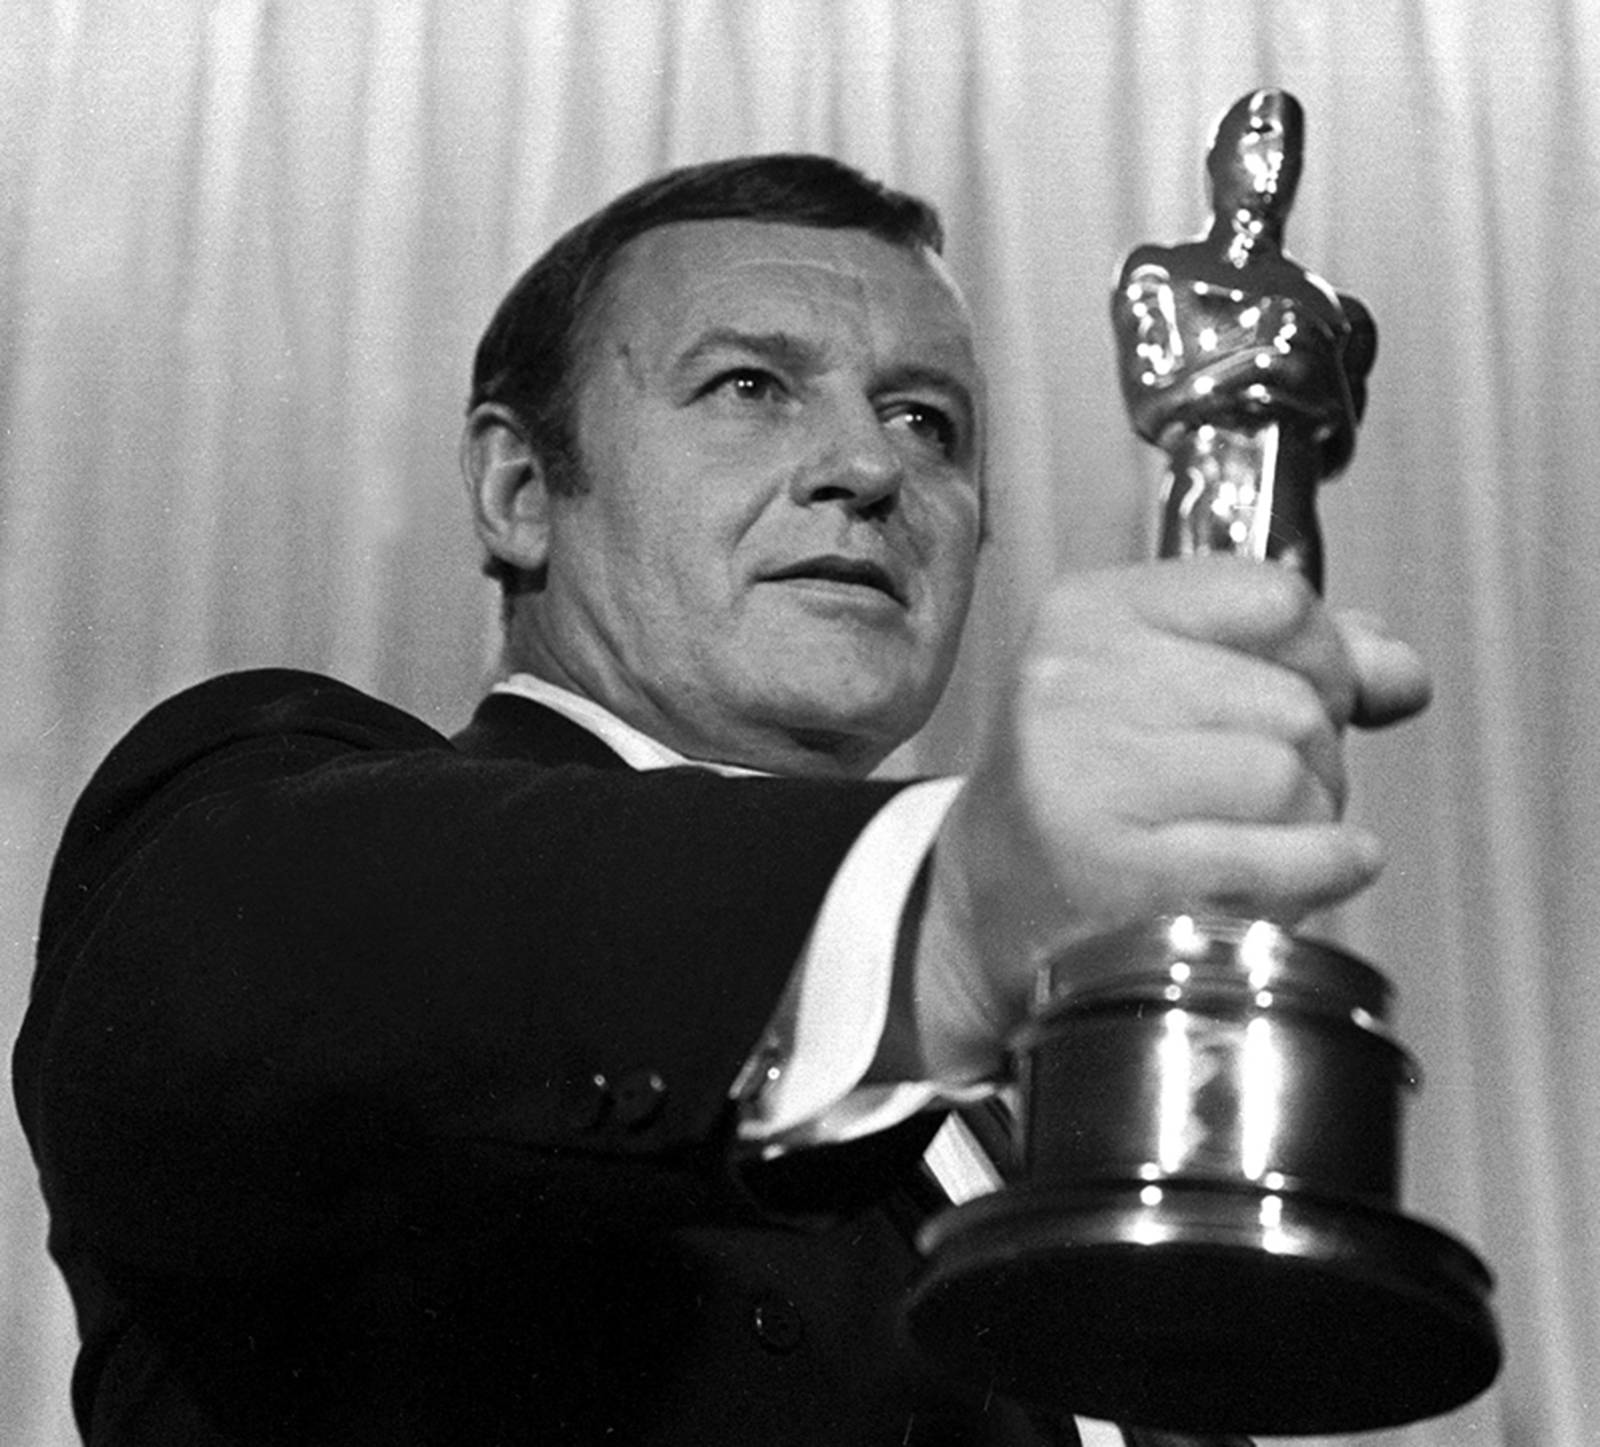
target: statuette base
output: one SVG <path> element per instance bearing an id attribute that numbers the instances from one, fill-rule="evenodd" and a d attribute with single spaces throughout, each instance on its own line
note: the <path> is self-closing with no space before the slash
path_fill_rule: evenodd
<path id="1" fill-rule="evenodd" d="M 911 1340 L 942 1365 L 1036 1406 L 1143 1426 L 1181 1431 L 1288 1435 L 1372 1431 L 1447 1412 L 1471 1399 L 1494 1380 L 1502 1354 L 1489 1304 L 1490 1276 L 1476 1256 L 1451 1237 L 1400 1214 L 1242 1184 L 1131 1181 L 1071 1187 L 1015 1186 L 943 1213 L 925 1226 L 920 1244 L 932 1260 L 907 1304 Z"/>

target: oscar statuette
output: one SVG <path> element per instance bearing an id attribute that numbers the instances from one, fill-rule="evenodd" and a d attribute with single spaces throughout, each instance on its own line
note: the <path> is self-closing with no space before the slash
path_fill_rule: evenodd
<path id="1" fill-rule="evenodd" d="M 1349 953 L 1264 920 L 1182 915 L 1156 919 L 1070 947 L 1043 963 L 1034 1014 L 1015 1039 L 1022 1179 L 934 1217 L 920 1237 L 928 1261 L 906 1305 L 906 1327 L 919 1349 L 949 1370 L 1041 1407 L 1174 1432 L 1285 1435 L 1371 1431 L 1444 1413 L 1470 1400 L 1494 1380 L 1501 1356 L 1486 1267 L 1459 1241 L 1399 1211 L 1400 1115 L 1418 1073 L 1388 1025 L 1390 987 L 1382 974 Z M 1284 255 L 1283 230 L 1300 172 L 1304 122 L 1296 100 L 1276 89 L 1243 96 L 1219 122 L 1207 160 L 1214 220 L 1204 236 L 1170 247 L 1142 246 L 1128 256 L 1111 301 L 1124 395 L 1135 430 L 1167 455 L 1157 551 L 1165 558 L 1228 552 L 1296 568 L 1319 590 L 1324 569 L 1315 491 L 1351 459 L 1377 337 L 1367 310 Z"/>

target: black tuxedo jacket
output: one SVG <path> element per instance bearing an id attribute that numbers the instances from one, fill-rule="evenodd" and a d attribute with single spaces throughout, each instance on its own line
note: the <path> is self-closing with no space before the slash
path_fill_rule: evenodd
<path id="1" fill-rule="evenodd" d="M 635 774 L 586 732 L 522 699 L 491 696 L 455 741 L 356 691 L 312 675 L 273 671 L 225 676 L 157 708 L 108 756 L 69 821 L 46 898 L 34 995 L 15 1054 L 17 1098 L 52 1214 L 51 1247 L 73 1292 L 83 1341 L 73 1398 L 89 1444 L 694 1444 L 992 1444 L 1074 1440 L 1004 1401 L 939 1383 L 895 1339 L 894 1310 L 916 1263 L 907 1239 L 927 1201 L 917 1162 L 934 1120 L 763 1167 L 740 1160 L 729 1089 L 772 1015 L 830 878 L 856 834 L 896 786 L 721 777 L 697 768 Z"/>

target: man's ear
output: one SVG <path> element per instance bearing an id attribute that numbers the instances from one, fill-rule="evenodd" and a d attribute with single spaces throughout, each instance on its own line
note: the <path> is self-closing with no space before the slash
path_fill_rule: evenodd
<path id="1" fill-rule="evenodd" d="M 541 574 L 549 556 L 549 497 L 544 466 L 518 416 L 504 405 L 491 402 L 478 405 L 468 416 L 460 448 L 461 469 L 468 489 L 476 531 L 487 552 L 520 571 Z"/>

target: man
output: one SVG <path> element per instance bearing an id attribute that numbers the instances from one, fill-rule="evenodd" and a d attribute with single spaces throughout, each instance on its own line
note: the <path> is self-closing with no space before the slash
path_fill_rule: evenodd
<path id="1" fill-rule="evenodd" d="M 983 389 L 965 307 L 937 256 L 938 226 L 928 209 L 820 158 L 766 157 L 677 172 L 624 197 L 559 242 L 513 289 L 480 346 L 463 455 L 479 535 L 506 593 L 505 676 L 455 741 L 328 679 L 272 671 L 215 680 L 158 708 L 107 759 L 68 826 L 44 911 L 36 992 L 17 1052 L 18 1097 L 52 1210 L 52 1247 L 76 1297 L 84 1341 L 74 1400 L 90 1443 L 987 1443 L 1072 1440 L 1072 1427 L 942 1380 L 895 1339 L 894 1308 L 916 1264 L 908 1235 L 932 1202 L 919 1164 L 945 1103 L 995 1079 L 1042 948 L 1163 908 L 1223 906 L 1289 920 L 1362 887 L 1378 868 L 1374 844 L 1341 821 L 1340 728 L 1420 708 L 1427 682 L 1409 649 L 1327 613 L 1288 571 L 1219 562 L 1131 569 L 1062 585 L 1013 672 L 972 779 L 899 785 L 863 777 L 928 715 L 952 663 L 982 532 Z"/>

